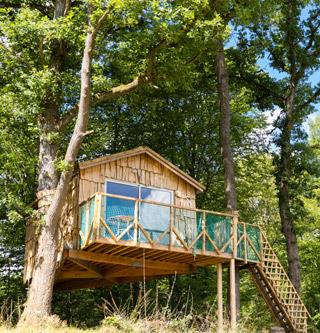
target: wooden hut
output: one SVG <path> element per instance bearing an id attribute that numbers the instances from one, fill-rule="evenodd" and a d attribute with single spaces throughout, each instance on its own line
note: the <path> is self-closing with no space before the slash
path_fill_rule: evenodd
<path id="1" fill-rule="evenodd" d="M 236 322 L 235 305 L 235 264 L 241 265 L 251 272 L 253 279 L 275 317 L 287 332 L 307 332 L 307 323 L 308 313 L 299 296 L 259 226 L 238 221 L 237 212 L 226 213 L 203 210 L 196 208 L 196 193 L 204 191 L 204 186 L 148 147 L 140 147 L 135 149 L 79 163 L 79 170 L 75 173 L 65 205 L 61 213 L 59 239 L 59 250 L 55 288 L 64 290 L 69 289 L 102 287 L 117 284 L 157 278 L 170 275 L 191 273 L 199 267 L 217 265 L 218 311 L 218 330 L 222 332 L 222 265 L 230 267 L 231 328 L 235 329 Z M 24 279 L 26 283 L 31 279 L 37 243 L 37 228 L 30 222 L 27 228 L 25 267 Z M 39 193 L 39 207 L 50 204 L 46 199 L 47 193 Z"/>

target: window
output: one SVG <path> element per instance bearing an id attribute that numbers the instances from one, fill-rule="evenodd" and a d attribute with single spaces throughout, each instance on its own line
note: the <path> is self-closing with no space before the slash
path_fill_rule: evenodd
<path id="1" fill-rule="evenodd" d="M 109 194 L 119 195 L 134 198 L 139 198 L 139 187 L 137 186 L 125 184 L 114 182 L 109 181 L 106 183 L 107 187 L 107 191 L 105 191 Z"/>
<path id="2" fill-rule="evenodd" d="M 106 193 L 111 194 L 129 197 L 132 198 L 139 198 L 143 200 L 151 201 L 159 203 L 170 204 L 172 203 L 172 192 L 167 190 L 157 189 L 152 187 L 148 187 L 140 185 L 134 185 L 113 181 L 106 181 Z"/>
<path id="3" fill-rule="evenodd" d="M 132 224 L 134 219 L 135 201 L 117 198 L 107 197 L 106 200 L 106 221 L 111 228 L 116 237 L 120 236 Z M 119 195 L 133 198 L 137 198 L 158 203 L 171 204 L 172 202 L 172 192 L 170 191 L 139 185 L 132 185 L 108 180 L 106 183 L 106 192 L 109 194 Z M 139 203 L 139 222 L 150 235 L 151 239 L 156 239 L 169 227 L 170 221 L 170 207 L 143 202 Z M 133 227 L 120 239 L 126 240 L 133 239 Z M 144 235 L 140 233 L 139 236 L 140 241 L 145 242 L 147 241 Z M 168 236 L 164 236 L 161 242 L 167 244 L 169 241 Z"/>
<path id="4" fill-rule="evenodd" d="M 140 198 L 143 200 L 151 201 L 168 204 L 171 204 L 171 192 L 163 190 L 156 189 L 145 187 L 141 187 L 141 191 Z"/>

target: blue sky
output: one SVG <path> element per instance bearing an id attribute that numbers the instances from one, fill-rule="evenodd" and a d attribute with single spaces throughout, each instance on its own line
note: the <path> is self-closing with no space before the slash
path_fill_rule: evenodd
<path id="1" fill-rule="evenodd" d="M 287 76 L 283 73 L 278 71 L 270 66 L 270 60 L 266 54 L 263 58 L 258 59 L 257 63 L 264 71 L 268 72 L 270 76 L 275 78 L 276 79 L 281 79 Z M 320 69 L 319 69 L 314 72 L 309 76 L 308 81 L 312 87 L 314 87 L 320 84 Z M 310 115 L 306 121 L 305 120 L 304 126 L 307 132 L 308 132 L 308 125 L 309 121 L 318 115 L 320 115 L 320 103 L 318 103 L 314 105 L 316 110 L 316 112 Z M 226 45 L 226 48 L 235 46 L 237 42 L 237 33 L 235 32 L 233 33 L 232 33 L 229 40 Z M 311 8 L 312 7 L 307 7 L 302 11 L 301 18 L 302 20 L 306 19 Z"/>

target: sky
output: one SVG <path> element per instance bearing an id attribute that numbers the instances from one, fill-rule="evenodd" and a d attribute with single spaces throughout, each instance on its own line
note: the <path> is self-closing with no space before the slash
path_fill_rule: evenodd
<path id="1" fill-rule="evenodd" d="M 258 59 L 258 63 L 261 68 L 262 69 L 270 74 L 270 76 L 276 78 L 276 79 L 280 79 L 285 77 L 285 75 L 272 68 L 269 64 L 269 59 L 267 58 L 263 58 L 259 60 Z M 316 112 L 308 116 L 308 117 L 303 124 L 303 126 L 306 132 L 309 133 L 309 122 L 314 119 L 317 115 L 320 115 L 320 103 L 316 103 L 318 104 L 314 104 L 316 111 Z M 313 87 L 319 84 L 320 82 L 320 70 L 317 70 L 312 74 L 308 80 L 312 86 Z"/>
<path id="2" fill-rule="evenodd" d="M 270 66 L 270 61 L 267 55 L 262 58 L 258 59 L 257 63 L 264 71 L 268 72 L 270 76 L 276 79 L 281 79 L 285 77 L 285 74 L 278 71 Z M 318 115 L 320 115 L 320 103 L 316 103 L 318 104 L 314 104 L 316 112 L 310 115 L 306 120 L 303 125 L 306 131 L 309 132 L 309 127 L 308 123 Z M 314 87 L 320 84 L 320 69 L 318 69 L 308 78 L 308 82 Z M 237 36 L 236 32 L 231 35 L 229 40 L 227 44 L 226 43 L 226 48 L 235 46 L 237 42 Z M 309 11 L 312 7 L 307 7 L 302 11 L 301 18 L 302 20 L 307 19 Z M 273 113 L 275 112 L 270 112 Z"/>

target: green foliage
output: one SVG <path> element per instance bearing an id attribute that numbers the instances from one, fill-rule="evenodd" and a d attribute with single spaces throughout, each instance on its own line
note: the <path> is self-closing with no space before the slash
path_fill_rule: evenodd
<path id="1" fill-rule="evenodd" d="M 93 133 L 85 138 L 79 159 L 87 159 L 144 145 L 151 147 L 205 185 L 207 190 L 196 198 L 198 207 L 224 211 L 224 186 L 219 144 L 219 110 L 214 59 L 217 38 L 230 39 L 232 46 L 226 52 L 230 77 L 232 120 L 232 144 L 235 157 L 240 218 L 245 222 L 263 225 L 282 261 L 286 260 L 284 240 L 280 230 L 275 173 L 276 167 L 271 160 L 278 153 L 275 145 L 268 145 L 269 131 L 266 119 L 271 108 L 284 105 L 278 96 L 286 93 L 288 78 L 288 42 L 285 36 L 285 2 L 277 3 L 272 1 L 226 2 L 220 8 L 208 9 L 211 2 L 198 0 L 178 1 L 156 0 L 152 1 L 120 0 L 105 1 L 93 0 L 90 19 L 93 26 L 107 9 L 108 17 L 98 33 L 92 68 L 91 82 L 94 96 L 121 84 L 125 84 L 148 70 L 150 50 L 164 40 L 166 45 L 157 51 L 151 72 L 153 81 L 133 93 L 92 107 L 89 126 Z M 60 172 L 70 168 L 62 159 L 72 130 L 72 122 L 65 128 L 41 133 L 42 117 L 51 101 L 58 101 L 58 120 L 62 119 L 79 99 L 79 75 L 86 31 L 88 26 L 86 1 L 74 1 L 66 17 L 53 20 L 53 12 L 48 1 L 26 1 L 21 8 L 0 8 L 0 304 L 12 299 L 15 304 L 24 300 L 25 291 L 21 281 L 23 259 L 25 224 L 33 211 L 32 206 L 37 188 L 39 136 L 59 146 L 55 167 Z M 296 226 L 298 233 L 303 276 L 303 297 L 318 326 L 320 309 L 319 297 L 320 283 L 317 273 L 319 264 L 320 193 L 319 168 L 320 149 L 319 116 L 310 125 L 310 143 L 301 129 L 303 122 L 314 107 L 300 108 L 295 119 L 291 188 Z M 216 280 L 214 268 L 205 268 L 194 274 L 146 283 L 151 297 L 166 314 L 179 313 L 180 318 L 173 318 L 168 324 L 169 332 L 192 326 L 189 311 L 194 322 L 205 321 L 204 312 L 213 321 L 216 302 Z M 103 300 L 113 301 L 108 290 L 82 290 L 72 293 L 55 293 L 54 312 L 70 324 L 81 328 L 96 327 L 104 319 Z M 272 320 L 246 273 L 242 273 L 242 317 L 245 325 L 252 331 L 268 327 Z M 319 66 L 319 57 L 308 57 L 301 51 L 309 31 L 303 20 L 299 20 L 298 29 L 294 31 L 297 41 L 297 61 L 306 66 L 306 77 Z M 116 304 L 122 304 L 129 298 L 128 312 L 136 314 L 135 302 L 141 295 L 141 284 L 127 286 L 114 286 L 112 291 Z M 110 313 L 103 323 L 118 330 L 131 332 L 138 317 L 126 319 Z M 272 69 L 285 72 L 284 78 L 277 80 L 259 67 L 258 58 L 270 56 Z M 298 102 L 302 104 L 316 91 L 303 79 L 299 85 L 297 93 Z M 63 43 L 65 47 L 63 70 L 58 70 L 52 63 L 52 58 Z M 312 15 L 316 9 L 313 2 L 307 2 Z M 237 44 L 233 42 L 235 28 L 238 32 Z M 226 26 L 226 17 L 232 17 L 230 26 Z M 319 39 L 311 47 L 317 50 Z M 281 119 L 274 125 L 281 129 Z M 273 137 L 278 145 L 276 130 Z M 305 4 L 299 1 L 299 10 Z"/>

